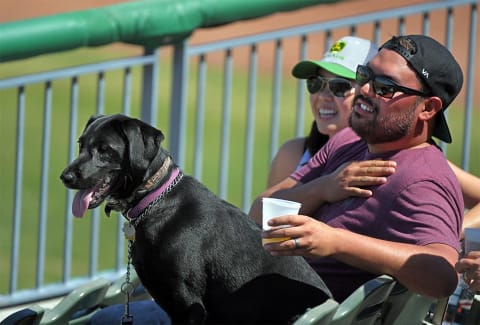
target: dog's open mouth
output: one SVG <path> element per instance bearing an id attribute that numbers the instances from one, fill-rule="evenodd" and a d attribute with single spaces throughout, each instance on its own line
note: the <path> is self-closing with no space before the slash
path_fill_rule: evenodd
<path id="1" fill-rule="evenodd" d="M 83 217 L 87 209 L 91 209 L 95 208 L 101 204 L 107 195 L 110 187 L 108 183 L 108 179 L 109 178 L 105 179 L 99 184 L 90 189 L 79 190 L 75 195 L 72 205 L 72 212 L 75 217 Z"/>

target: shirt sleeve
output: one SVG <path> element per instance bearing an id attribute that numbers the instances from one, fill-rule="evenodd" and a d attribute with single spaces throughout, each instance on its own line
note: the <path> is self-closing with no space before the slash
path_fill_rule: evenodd
<path id="1" fill-rule="evenodd" d="M 321 176 L 326 159 L 326 146 L 323 146 L 313 157 L 309 159 L 307 163 L 300 168 L 293 172 L 290 177 L 297 181 L 302 183 L 306 183 L 311 180 L 317 177 Z"/>
<path id="2" fill-rule="evenodd" d="M 384 225 L 388 230 L 387 237 L 392 237 L 398 240 L 419 245 L 426 245 L 434 243 L 439 243 L 448 245 L 459 251 L 460 245 L 460 236 L 463 214 L 463 209 L 450 193 L 434 182 L 430 181 L 420 181 L 410 185 L 405 189 L 401 191 L 392 204 L 391 220 L 386 220 Z"/>

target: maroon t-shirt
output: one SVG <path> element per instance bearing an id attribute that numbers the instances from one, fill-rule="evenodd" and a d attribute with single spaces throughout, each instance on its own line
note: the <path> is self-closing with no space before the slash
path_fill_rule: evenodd
<path id="1" fill-rule="evenodd" d="M 367 198 L 351 197 L 338 202 L 325 204 L 312 216 L 331 226 L 345 229 L 368 236 L 391 241 L 423 245 L 434 243 L 446 244 L 458 250 L 464 207 L 462 193 L 456 177 L 439 148 L 434 145 L 418 148 L 378 154 L 369 153 L 367 145 L 350 128 L 346 128 L 335 135 L 305 166 L 293 173 L 291 177 L 300 182 L 306 183 L 320 176 L 334 172 L 343 162 L 377 159 L 392 160 L 397 162 L 396 172 L 387 178 L 387 184 L 371 187 L 374 196 Z M 322 277 L 338 301 L 343 300 L 363 283 L 377 276 L 329 258 L 309 259 L 310 264 Z"/>

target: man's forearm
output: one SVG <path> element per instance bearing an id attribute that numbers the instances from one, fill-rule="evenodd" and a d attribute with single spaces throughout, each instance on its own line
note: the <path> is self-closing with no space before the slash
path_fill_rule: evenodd
<path id="1" fill-rule="evenodd" d="M 337 250 L 331 257 L 348 264 L 375 274 L 387 274 L 391 275 L 408 288 L 421 294 L 438 298 L 450 295 L 456 287 L 457 277 L 454 267 L 458 254 L 453 248 L 443 244 L 434 244 L 423 246 L 393 242 L 368 237 L 343 230 L 339 230 L 340 234 L 338 237 Z"/>

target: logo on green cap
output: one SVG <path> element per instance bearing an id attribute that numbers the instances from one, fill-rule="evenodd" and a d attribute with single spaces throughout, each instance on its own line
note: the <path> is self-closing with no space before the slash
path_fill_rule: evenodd
<path id="1" fill-rule="evenodd" d="M 346 46 L 346 42 L 340 40 L 336 42 L 331 46 L 329 52 L 338 52 L 342 51 L 345 46 Z"/>

